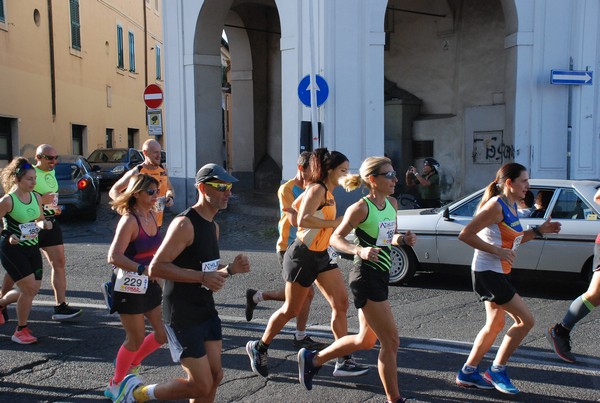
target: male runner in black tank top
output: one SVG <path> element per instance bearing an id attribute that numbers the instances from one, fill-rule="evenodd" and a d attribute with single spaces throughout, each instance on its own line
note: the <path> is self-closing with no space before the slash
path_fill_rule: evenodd
<path id="1" fill-rule="evenodd" d="M 231 192 L 232 182 L 238 181 L 217 164 L 207 164 L 196 173 L 196 185 L 199 195 L 198 202 L 175 218 L 169 227 L 165 238 L 149 267 L 149 274 L 166 280 L 163 296 L 163 317 L 169 332 L 169 344 L 172 356 L 178 357 L 188 376 L 187 380 L 179 379 L 151 385 L 143 385 L 132 390 L 134 401 L 139 402 L 150 400 L 201 399 L 214 402 L 217 388 L 223 377 L 221 362 L 221 352 L 222 344 L 221 323 L 216 310 L 212 294 L 224 287 L 225 279 L 236 273 L 244 273 L 250 270 L 249 260 L 243 253 L 236 256 L 233 263 L 227 265 L 221 264 L 218 243 L 219 227 L 213 220 L 218 211 L 226 208 Z"/>

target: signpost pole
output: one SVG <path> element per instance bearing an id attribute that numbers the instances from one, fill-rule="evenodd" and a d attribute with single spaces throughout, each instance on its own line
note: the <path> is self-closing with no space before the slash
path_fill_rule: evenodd
<path id="1" fill-rule="evenodd" d="M 573 94 L 572 85 L 568 85 L 568 104 L 567 127 L 567 146 L 566 175 L 566 179 L 571 179 L 571 150 L 572 128 L 572 98 Z M 570 57 L 569 68 L 571 70 L 573 70 L 573 59 L 574 58 Z"/>
<path id="2" fill-rule="evenodd" d="M 310 98 L 312 138 L 313 150 L 320 147 L 320 145 L 317 120 L 318 122 L 317 111 L 317 90 L 318 86 L 316 82 L 316 63 L 315 50 L 317 46 L 315 39 L 315 31 L 313 3 L 318 0 L 308 0 L 309 4 L 309 25 L 310 47 Z"/>

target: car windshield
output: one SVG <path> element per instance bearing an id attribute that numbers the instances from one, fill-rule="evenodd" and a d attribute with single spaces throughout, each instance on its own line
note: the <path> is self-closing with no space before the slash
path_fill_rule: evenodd
<path id="1" fill-rule="evenodd" d="M 72 163 L 59 163 L 54 168 L 57 180 L 70 180 L 77 177 L 80 173 L 80 169 L 76 164 Z"/>
<path id="2" fill-rule="evenodd" d="M 91 163 L 120 162 L 126 162 L 127 158 L 128 150 L 96 150 L 89 156 L 88 161 Z"/>

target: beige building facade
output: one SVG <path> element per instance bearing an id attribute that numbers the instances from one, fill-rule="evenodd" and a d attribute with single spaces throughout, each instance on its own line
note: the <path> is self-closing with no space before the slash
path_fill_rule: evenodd
<path id="1" fill-rule="evenodd" d="M 143 93 L 148 84 L 157 84 L 163 88 L 164 66 L 162 35 L 162 0 L 74 0 L 56 1 L 34 0 L 0 0 L 0 144 L 0 166 L 4 166 L 16 155 L 33 156 L 35 148 L 40 143 L 52 143 L 60 154 L 80 154 L 87 157 L 94 149 L 108 147 L 131 147 L 139 149 L 148 136 L 147 116 Z M 163 144 L 164 135 L 155 137 Z"/>

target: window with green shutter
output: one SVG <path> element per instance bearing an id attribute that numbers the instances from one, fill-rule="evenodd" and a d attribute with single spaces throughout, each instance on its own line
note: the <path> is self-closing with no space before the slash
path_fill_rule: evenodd
<path id="1" fill-rule="evenodd" d="M 79 0 L 70 0 L 70 11 L 71 33 L 71 47 L 74 49 L 81 50 L 80 20 L 79 9 Z"/>
<path id="2" fill-rule="evenodd" d="M 6 23 L 4 8 L 4 0 L 0 0 L 0 22 L 4 23 L 5 21 Z"/>
<path id="3" fill-rule="evenodd" d="M 117 25 L 117 59 L 118 57 L 117 63 L 117 67 L 121 69 L 124 69 L 124 61 L 123 40 L 123 28 L 119 25 Z"/>
<path id="4" fill-rule="evenodd" d="M 130 72 L 134 72 L 136 71 L 135 60 L 135 46 L 134 33 L 130 31 L 129 31 L 128 35 L 129 41 L 129 70 Z"/>

